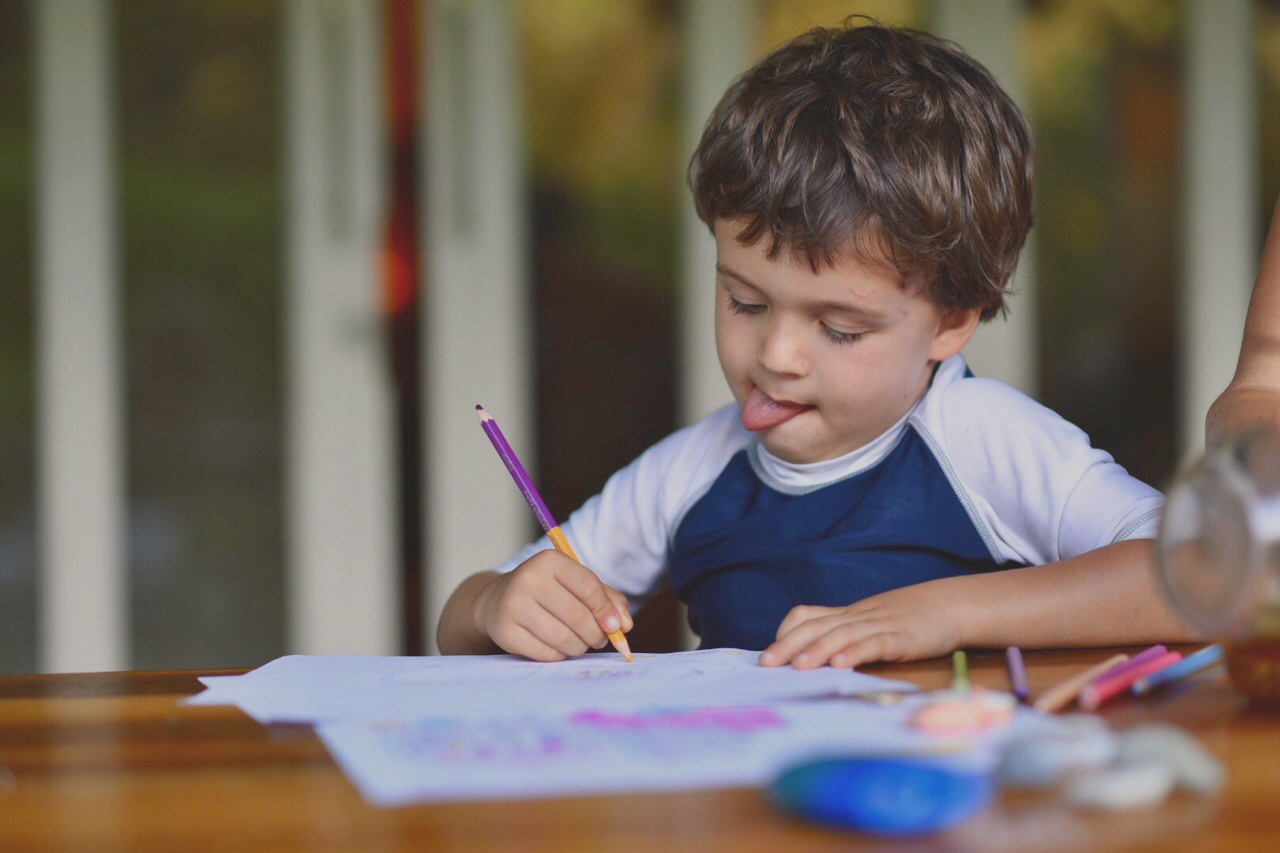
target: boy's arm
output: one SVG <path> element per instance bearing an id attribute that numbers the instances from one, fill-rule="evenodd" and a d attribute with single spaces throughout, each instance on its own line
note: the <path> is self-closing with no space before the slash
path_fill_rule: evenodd
<path id="1" fill-rule="evenodd" d="M 1253 426 L 1280 428 L 1280 201 L 1277 201 L 1249 307 L 1241 350 L 1235 375 L 1229 386 L 1210 408 L 1206 421 L 1206 441 L 1210 446 Z"/>
<path id="2" fill-rule="evenodd" d="M 1054 564 L 942 579 L 886 592 L 842 608 L 796 607 L 778 629 L 778 640 L 764 652 L 760 661 L 767 666 L 792 663 L 801 669 L 824 665 L 852 666 L 880 660 L 903 661 L 938 656 L 964 646 L 1041 648 L 1122 645 L 1200 639 L 1195 632 L 1178 618 L 1166 601 L 1155 574 L 1155 551 L 1152 539 L 1119 542 Z"/>

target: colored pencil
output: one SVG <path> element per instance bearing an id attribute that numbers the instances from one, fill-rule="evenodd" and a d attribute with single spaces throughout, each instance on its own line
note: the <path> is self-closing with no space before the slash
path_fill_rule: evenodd
<path id="1" fill-rule="evenodd" d="M 953 652 L 953 676 L 952 689 L 961 692 L 970 690 L 970 685 L 966 653 L 961 650 Z"/>
<path id="2" fill-rule="evenodd" d="M 556 549 L 577 562 L 581 562 L 551 514 L 535 485 L 493 418 L 479 405 L 475 406 L 483 430 L 505 465 L 529 506 L 533 511 L 540 525 Z M 608 638 L 616 650 L 631 663 L 635 661 L 621 629 L 607 633 Z"/>
<path id="3" fill-rule="evenodd" d="M 1140 678 L 1134 682 L 1131 689 L 1134 695 L 1143 695 L 1161 685 L 1187 677 L 1215 665 L 1223 660 L 1223 648 L 1219 645 L 1211 645 L 1196 652 L 1177 663 L 1151 675 Z"/>
<path id="4" fill-rule="evenodd" d="M 1019 701 L 1024 703 L 1028 700 L 1029 692 L 1025 664 L 1020 649 L 1016 646 L 1009 646 L 1006 651 L 1006 659 L 1008 674 L 1012 692 Z"/>
<path id="5" fill-rule="evenodd" d="M 1124 663 L 1117 666 L 1112 670 L 1106 673 L 1106 676 L 1118 676 L 1137 668 L 1144 666 L 1149 662 L 1159 658 L 1168 653 L 1168 649 L 1163 645 L 1157 644 L 1135 655 Z"/>
<path id="6" fill-rule="evenodd" d="M 1074 701 L 1082 689 L 1100 675 L 1112 670 L 1130 659 L 1127 654 L 1118 654 L 1082 672 L 1067 678 L 1049 688 L 1034 701 L 1033 708 L 1046 713 L 1057 712 Z"/>
<path id="7" fill-rule="evenodd" d="M 1137 679 L 1160 671 L 1182 660 L 1182 655 L 1177 652 L 1169 652 L 1164 655 L 1136 667 L 1128 667 L 1122 674 L 1105 673 L 1085 687 L 1080 693 L 1079 704 L 1084 711 L 1093 711 L 1109 699 L 1128 690 Z"/>

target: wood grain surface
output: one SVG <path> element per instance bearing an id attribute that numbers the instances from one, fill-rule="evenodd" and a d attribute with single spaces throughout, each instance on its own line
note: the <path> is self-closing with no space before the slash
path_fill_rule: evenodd
<path id="1" fill-rule="evenodd" d="M 872 848 L 966 851 L 1056 849 L 1280 850 L 1280 715 L 1252 708 L 1228 687 L 1220 672 L 1143 701 L 1121 700 L 1105 709 L 1117 729 L 1148 721 L 1172 722 L 1194 732 L 1229 768 L 1228 788 L 1213 799 L 1179 794 L 1155 811 L 1103 816 L 1075 813 L 1050 794 L 1005 794 L 989 812 L 951 832 L 928 839 L 889 843 L 806 825 L 774 812 L 758 790 L 566 798 L 550 800 L 378 809 L 365 805 L 308 727 L 260 726 L 234 708 L 179 707 L 178 699 L 199 691 L 196 671 L 0 677 L 0 851 L 36 849 L 95 850 L 589 850 L 607 853 L 630 850 L 812 850 Z M 1032 694 L 1108 656 L 1115 650 L 1027 653 Z M 947 661 L 872 667 L 874 673 L 937 688 L 948 681 Z M 1007 685 L 1001 652 L 970 655 L 973 682 L 1003 688 Z"/>

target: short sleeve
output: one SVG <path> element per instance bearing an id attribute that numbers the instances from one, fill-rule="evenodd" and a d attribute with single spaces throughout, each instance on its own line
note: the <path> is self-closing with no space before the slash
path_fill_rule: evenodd
<path id="1" fill-rule="evenodd" d="M 1083 430 L 1009 386 L 990 379 L 958 378 L 927 398 L 919 417 L 922 428 L 930 433 L 930 444 L 970 508 L 971 517 L 999 562 L 1042 564 L 1069 558 L 1122 540 L 1154 536 L 1163 499 L 1159 491 L 1128 474 L 1108 453 L 1093 446 Z"/>

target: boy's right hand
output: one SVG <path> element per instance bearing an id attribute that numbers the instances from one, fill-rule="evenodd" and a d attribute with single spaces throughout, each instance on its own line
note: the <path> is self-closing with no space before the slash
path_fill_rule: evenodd
<path id="1" fill-rule="evenodd" d="M 583 654 L 590 648 L 603 648 L 608 642 L 607 633 L 616 630 L 630 631 L 633 625 L 625 596 L 605 584 L 591 571 L 559 551 L 547 550 L 534 555 L 511 572 L 495 576 L 477 597 L 473 616 L 476 628 L 505 651 L 541 661 L 556 661 Z"/>

